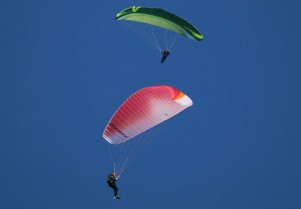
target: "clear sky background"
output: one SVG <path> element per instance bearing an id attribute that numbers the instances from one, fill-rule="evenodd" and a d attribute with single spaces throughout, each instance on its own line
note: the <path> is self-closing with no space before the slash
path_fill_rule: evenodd
<path id="1" fill-rule="evenodd" d="M 301 209 L 301 156 L 300 152 L 301 126 L 301 48 L 300 39 L 301 3 L 297 0 L 195 0 L 135 1 L 59 0 L 45 1 L 33 0 L 25 1 L 11 0 L 0 2 L 0 166 L 0 208 L 7 209 L 98 208 L 109 209 L 113 208 L 134 209 L 172 208 L 177 209 L 189 208 L 266 209 Z M 121 197 L 120 201 L 113 200 L 113 191 L 106 186 L 106 176 L 112 169 L 107 143 L 102 137 L 103 130 L 112 115 L 123 101 L 134 92 L 144 87 L 162 84 L 170 85 L 183 91 L 194 101 L 194 105 L 166 122 L 161 132 L 149 142 L 143 151 L 118 182 Z M 192 23 L 204 34 L 204 41 L 198 42 L 183 38 L 178 39 L 165 63 L 160 65 L 161 54 L 120 22 L 113 19 L 120 10 L 133 5 L 142 5 L 162 8 L 179 15 Z"/>

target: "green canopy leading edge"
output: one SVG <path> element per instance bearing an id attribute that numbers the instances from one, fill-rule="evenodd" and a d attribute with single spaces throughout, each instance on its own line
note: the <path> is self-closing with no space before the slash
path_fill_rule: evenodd
<path id="1" fill-rule="evenodd" d="M 203 35 L 191 24 L 182 18 L 176 15 L 159 8 L 151 8 L 139 6 L 133 6 L 123 10 L 116 15 L 115 20 L 123 20 L 134 21 L 148 24 L 156 26 L 175 32 L 179 34 L 193 39 L 197 41 L 201 41 L 203 39 Z"/>

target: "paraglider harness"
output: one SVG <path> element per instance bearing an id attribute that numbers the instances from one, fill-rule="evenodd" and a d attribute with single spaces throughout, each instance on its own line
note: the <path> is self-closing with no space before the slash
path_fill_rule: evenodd
<path id="1" fill-rule="evenodd" d="M 116 181 L 119 177 L 116 174 L 112 173 L 107 176 L 107 180 L 108 186 L 114 190 L 114 199 L 120 199 L 120 196 L 118 194 L 118 187 L 116 185 Z"/>
<path id="2" fill-rule="evenodd" d="M 163 63 L 168 56 L 170 54 L 168 49 L 165 49 L 162 53 L 163 55 L 162 56 L 161 63 Z"/>

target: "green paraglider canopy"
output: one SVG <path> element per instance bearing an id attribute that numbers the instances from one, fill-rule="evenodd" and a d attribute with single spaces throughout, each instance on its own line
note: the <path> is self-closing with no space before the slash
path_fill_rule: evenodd
<path id="1" fill-rule="evenodd" d="M 179 34 L 193 39 L 199 41 L 203 39 L 203 35 L 191 24 L 182 18 L 176 15 L 159 8 L 151 8 L 139 6 L 133 6 L 123 10 L 116 15 L 115 20 L 123 20 L 134 21 L 148 24 L 156 26 L 175 32 Z"/>

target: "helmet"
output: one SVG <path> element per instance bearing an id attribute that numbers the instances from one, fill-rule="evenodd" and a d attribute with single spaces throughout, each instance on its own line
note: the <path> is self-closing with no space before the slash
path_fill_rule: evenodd
<path id="1" fill-rule="evenodd" d="M 117 172 L 115 171 L 114 170 L 113 174 L 116 178 L 117 175 Z"/>

